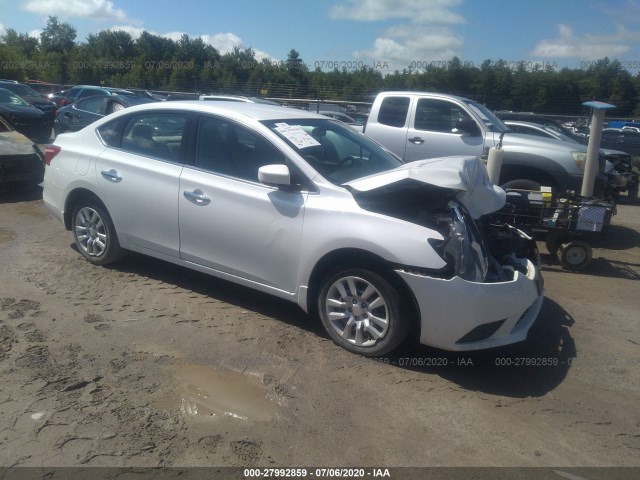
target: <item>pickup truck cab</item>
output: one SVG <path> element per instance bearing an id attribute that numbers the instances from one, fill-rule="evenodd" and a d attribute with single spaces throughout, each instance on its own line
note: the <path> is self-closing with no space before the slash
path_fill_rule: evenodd
<path id="1" fill-rule="evenodd" d="M 499 183 L 504 187 L 537 190 L 543 185 L 552 187 L 554 191 L 581 190 L 587 147 L 579 144 L 569 144 L 561 141 L 511 133 L 506 125 L 481 103 L 465 98 L 446 94 L 419 92 L 382 92 L 376 97 L 363 132 L 407 162 L 438 157 L 458 155 L 472 155 L 486 159 L 489 148 L 497 146 L 503 134 L 504 159 Z"/>

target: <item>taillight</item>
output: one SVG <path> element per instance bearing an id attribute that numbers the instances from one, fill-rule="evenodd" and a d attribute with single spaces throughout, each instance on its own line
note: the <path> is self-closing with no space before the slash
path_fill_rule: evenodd
<path id="1" fill-rule="evenodd" d="M 50 144 L 45 146 L 44 157 L 44 161 L 45 165 L 50 166 L 51 162 L 56 155 L 61 151 L 61 147 L 54 145 Z"/>

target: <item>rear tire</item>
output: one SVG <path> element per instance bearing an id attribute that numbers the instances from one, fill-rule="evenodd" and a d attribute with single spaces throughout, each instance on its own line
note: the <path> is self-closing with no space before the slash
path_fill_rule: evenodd
<path id="1" fill-rule="evenodd" d="M 396 348 L 407 338 L 410 328 L 409 318 L 404 318 L 401 312 L 410 310 L 403 307 L 403 299 L 393 285 L 379 274 L 363 269 L 343 269 L 325 276 L 317 301 L 318 313 L 325 329 L 333 341 L 339 346 L 350 352 L 369 357 L 384 356 Z"/>
<path id="2" fill-rule="evenodd" d="M 107 211 L 101 204 L 94 200 L 87 199 L 79 201 L 74 210 L 72 217 L 72 230 L 77 248 L 86 260 L 96 265 L 107 265 L 120 259 L 124 254 L 119 244 L 113 223 Z"/>

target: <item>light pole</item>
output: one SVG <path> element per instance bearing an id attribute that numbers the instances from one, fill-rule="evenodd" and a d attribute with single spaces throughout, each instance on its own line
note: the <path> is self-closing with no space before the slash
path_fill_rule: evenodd
<path id="1" fill-rule="evenodd" d="M 592 197 L 594 188 L 595 178 L 599 168 L 599 163 L 598 159 L 605 114 L 606 110 L 615 108 L 615 106 L 607 103 L 597 101 L 583 102 L 583 106 L 591 107 L 593 110 L 587 154 L 582 187 L 581 196 L 587 198 Z"/>

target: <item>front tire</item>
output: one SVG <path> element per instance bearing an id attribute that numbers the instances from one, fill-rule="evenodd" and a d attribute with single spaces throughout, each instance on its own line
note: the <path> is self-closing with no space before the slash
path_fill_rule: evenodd
<path id="1" fill-rule="evenodd" d="M 107 265 L 120 259 L 123 253 L 118 241 L 113 223 L 106 209 L 98 202 L 88 200 L 77 203 L 72 218 L 72 230 L 77 248 L 86 260 L 96 265 Z"/>
<path id="2" fill-rule="evenodd" d="M 337 345 L 353 353 L 369 357 L 386 355 L 400 345 L 407 337 L 409 330 L 409 319 L 401 316 L 402 306 L 402 298 L 394 286 L 380 275 L 366 269 L 351 269 L 338 271 L 325 277 L 318 299 L 318 312 L 324 327 L 331 338 Z"/>

